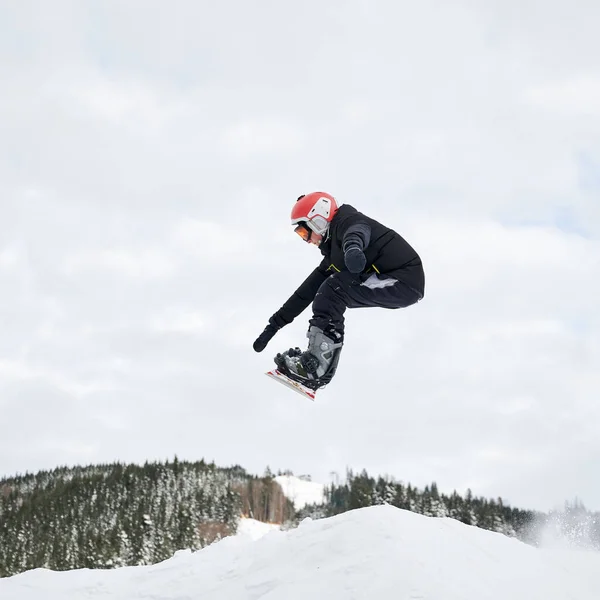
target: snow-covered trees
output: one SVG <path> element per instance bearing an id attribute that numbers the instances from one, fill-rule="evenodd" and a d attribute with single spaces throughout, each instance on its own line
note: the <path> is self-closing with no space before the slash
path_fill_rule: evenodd
<path id="1" fill-rule="evenodd" d="M 109 568 L 121 566 L 150 564 L 169 558 L 179 549 L 198 549 L 235 532 L 240 516 L 291 526 L 305 517 L 321 518 L 372 505 L 388 504 L 432 517 L 450 517 L 468 524 L 519 538 L 533 544 L 555 539 L 573 545 L 600 548 L 600 515 L 588 512 L 580 502 L 566 505 L 565 510 L 548 515 L 509 507 L 500 499 L 476 498 L 469 489 L 465 495 L 440 493 L 435 483 L 420 489 L 387 477 L 372 477 L 365 471 L 359 474 L 348 472 L 344 482 L 339 479 L 327 488 L 325 503 L 305 507 L 297 513 L 268 469 L 262 477 L 249 475 L 240 467 L 221 468 L 202 462 L 175 461 L 147 463 L 142 466 L 116 464 L 59 469 L 0 480 L 0 577 L 39 567 L 61 570 L 80 568 Z"/>
<path id="2" fill-rule="evenodd" d="M 179 549 L 198 549 L 222 537 L 235 532 L 240 514 L 251 513 L 264 520 L 288 520 L 294 516 L 294 509 L 271 479 L 251 476 L 239 467 L 220 468 L 202 461 L 192 463 L 176 460 L 169 462 L 146 463 L 142 466 L 117 464 L 59 469 L 0 481 L 0 577 L 39 567 L 61 570 L 77 568 L 109 568 L 117 566 L 151 564 L 170 557 Z"/>

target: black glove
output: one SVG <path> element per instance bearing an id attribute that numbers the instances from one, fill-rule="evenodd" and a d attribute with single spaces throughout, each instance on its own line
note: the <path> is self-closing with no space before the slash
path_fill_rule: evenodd
<path id="1" fill-rule="evenodd" d="M 268 343 L 274 336 L 280 328 L 275 322 L 273 317 L 271 317 L 268 324 L 263 331 L 256 340 L 253 345 L 254 350 L 257 352 L 261 352 L 264 350 Z"/>
<path id="2" fill-rule="evenodd" d="M 346 248 L 344 255 L 344 258 L 346 266 L 351 273 L 361 273 L 364 269 L 366 265 L 366 258 L 364 252 L 356 245 L 351 245 Z"/>

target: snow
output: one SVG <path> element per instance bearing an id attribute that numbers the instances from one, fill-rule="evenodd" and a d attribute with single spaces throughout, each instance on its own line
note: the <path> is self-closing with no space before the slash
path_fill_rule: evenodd
<path id="1" fill-rule="evenodd" d="M 308 504 L 319 504 L 325 501 L 324 492 L 325 486 L 319 483 L 313 482 L 294 476 L 277 476 L 274 479 L 281 487 L 285 496 L 293 502 L 296 510 L 299 510 Z"/>
<path id="2" fill-rule="evenodd" d="M 133 600 L 143 598 L 157 600 L 305 600 L 309 598 L 326 598 L 330 600 L 366 600 L 379 599 L 412 600 L 596 600 L 600 597 L 600 554 L 589 551 L 540 550 L 503 535 L 468 526 L 450 519 L 434 519 L 385 505 L 347 512 L 332 518 L 312 521 L 306 518 L 297 529 L 286 531 L 273 530 L 254 542 L 249 536 L 232 536 L 196 553 L 181 552 L 171 559 L 154 566 L 125 568 L 109 571 L 79 571 L 56 573 L 45 570 L 35 570 L 0 581 L 0 599 L 5 600 Z"/>
<path id="3" fill-rule="evenodd" d="M 266 523 L 248 518 L 242 518 L 239 522 L 236 535 L 242 537 L 255 541 L 259 539 L 271 531 L 280 529 L 280 526 L 276 524 Z"/>

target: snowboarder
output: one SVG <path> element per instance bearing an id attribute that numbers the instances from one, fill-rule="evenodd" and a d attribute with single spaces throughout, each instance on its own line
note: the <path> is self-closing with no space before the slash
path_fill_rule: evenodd
<path id="1" fill-rule="evenodd" d="M 277 312 L 269 319 L 269 323 L 253 345 L 255 352 L 261 352 L 279 329 L 290 323 L 312 303 L 313 315 L 309 322 L 308 349 L 302 352 L 298 347 L 279 354 L 275 357 L 276 366 L 284 374 L 314 391 L 330 382 L 336 370 L 344 339 L 344 313 L 346 308 L 377 307 L 393 309 L 407 307 L 420 301 L 424 295 L 424 272 L 420 256 L 398 233 L 363 214 L 350 205 L 338 203 L 329 193 L 314 192 L 298 197 L 291 214 L 291 222 L 296 233 L 306 242 L 318 246 L 324 259 Z"/>

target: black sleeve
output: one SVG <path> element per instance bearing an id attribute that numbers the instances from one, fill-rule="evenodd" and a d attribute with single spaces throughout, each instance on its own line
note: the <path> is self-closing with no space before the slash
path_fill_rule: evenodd
<path id="1" fill-rule="evenodd" d="M 367 248 L 370 242 L 371 233 L 371 229 L 369 225 L 363 222 L 358 222 L 349 226 L 343 236 L 342 247 L 344 254 L 350 246 L 357 246 L 362 251 Z"/>
<path id="2" fill-rule="evenodd" d="M 319 288 L 329 275 L 325 262 L 325 259 L 306 279 L 288 300 L 284 304 L 271 318 L 274 324 L 280 328 L 290 323 L 306 309 L 313 300 Z"/>

